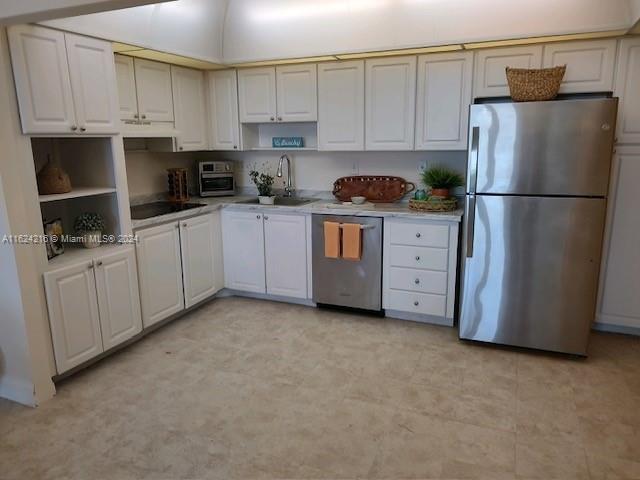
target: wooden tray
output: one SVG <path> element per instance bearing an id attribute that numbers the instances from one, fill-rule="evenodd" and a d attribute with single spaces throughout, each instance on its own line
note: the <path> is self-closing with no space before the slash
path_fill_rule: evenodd
<path id="1" fill-rule="evenodd" d="M 356 196 L 364 196 L 369 201 L 376 203 L 389 203 L 399 200 L 407 194 L 415 190 L 415 184 L 411 183 L 400 177 L 388 176 L 349 176 L 339 178 L 334 183 L 333 190 L 333 194 L 339 201 L 350 201 L 351 197 Z"/>

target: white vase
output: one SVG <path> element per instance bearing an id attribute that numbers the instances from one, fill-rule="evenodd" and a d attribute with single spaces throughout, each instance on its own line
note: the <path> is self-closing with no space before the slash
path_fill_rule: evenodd
<path id="1" fill-rule="evenodd" d="M 100 240 L 102 235 L 101 231 L 91 231 L 83 233 L 83 246 L 86 248 L 95 248 L 100 246 Z"/>
<path id="2" fill-rule="evenodd" d="M 265 205 L 274 205 L 275 200 L 275 196 L 258 196 L 259 200 L 259 203 Z"/>

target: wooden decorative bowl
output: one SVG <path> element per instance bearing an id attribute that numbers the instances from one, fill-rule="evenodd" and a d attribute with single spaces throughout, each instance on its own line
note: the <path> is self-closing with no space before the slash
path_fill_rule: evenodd
<path id="1" fill-rule="evenodd" d="M 401 199 L 407 194 L 415 190 L 415 184 L 411 183 L 400 177 L 388 176 L 349 176 L 339 178 L 334 182 L 333 191 L 333 195 L 340 201 L 350 201 L 351 197 L 360 196 L 366 197 L 367 201 L 377 203 L 390 203 Z"/>

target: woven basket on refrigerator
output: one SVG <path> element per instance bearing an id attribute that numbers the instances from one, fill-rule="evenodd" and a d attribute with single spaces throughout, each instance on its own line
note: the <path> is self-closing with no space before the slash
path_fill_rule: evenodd
<path id="1" fill-rule="evenodd" d="M 552 100 L 557 96 L 562 80 L 566 70 L 566 65 L 563 66 L 540 69 L 523 69 L 506 67 L 506 75 L 512 99 L 517 102 L 522 101 L 533 101 Z"/>

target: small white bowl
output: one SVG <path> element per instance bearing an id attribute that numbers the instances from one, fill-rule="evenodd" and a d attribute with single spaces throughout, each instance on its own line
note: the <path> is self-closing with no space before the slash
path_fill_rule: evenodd
<path id="1" fill-rule="evenodd" d="M 350 198 L 353 204 L 358 205 L 365 203 L 366 199 L 366 197 L 362 196 L 355 196 Z"/>

